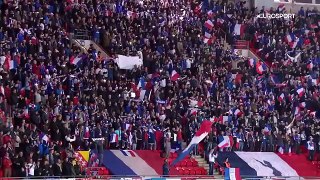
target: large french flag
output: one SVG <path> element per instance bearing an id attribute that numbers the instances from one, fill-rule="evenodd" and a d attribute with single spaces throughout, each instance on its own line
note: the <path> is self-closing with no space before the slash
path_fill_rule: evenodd
<path id="1" fill-rule="evenodd" d="M 240 171 L 240 169 L 238 168 L 226 168 L 225 171 L 225 180 L 241 180 Z"/>
<path id="2" fill-rule="evenodd" d="M 194 147 L 202 141 L 209 133 L 212 129 L 212 126 L 213 122 L 208 120 L 204 120 L 201 125 L 199 129 L 194 136 L 189 144 L 179 155 L 172 163 L 171 166 L 173 166 L 182 160 L 192 151 Z"/>
<path id="3" fill-rule="evenodd" d="M 138 154 L 140 153 L 130 150 L 106 150 L 108 151 L 104 151 L 103 158 L 103 165 L 107 168 L 115 175 L 138 175 L 155 176 L 159 175 L 155 169 L 146 161 L 147 160 Z"/>
<path id="4" fill-rule="evenodd" d="M 286 176 L 297 177 L 298 175 L 297 171 L 291 167 L 291 163 L 290 165 L 284 160 L 275 153 L 271 152 L 220 152 L 217 158 L 217 162 L 222 165 L 226 158 L 228 158 L 232 168 L 239 168 L 241 176 L 255 176 L 253 177 L 262 176 L 278 176 L 276 177 L 282 176 Z M 260 179 L 259 177 L 255 179 Z"/>

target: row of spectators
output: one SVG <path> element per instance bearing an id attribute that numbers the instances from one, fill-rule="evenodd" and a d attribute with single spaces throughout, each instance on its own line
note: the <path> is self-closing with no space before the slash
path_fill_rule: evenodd
<path id="1" fill-rule="evenodd" d="M 291 64 L 286 62 L 288 52 L 290 57 L 294 56 L 298 48 L 289 48 L 282 41 L 288 34 L 284 28 L 280 34 L 264 28 L 287 23 L 310 31 L 317 49 L 317 27 L 309 30 L 302 18 L 315 23 L 318 16 L 309 16 L 310 12 L 305 12 L 296 20 L 254 20 L 255 10 L 246 9 L 243 2 L 223 8 L 224 3 L 215 1 L 202 3 L 186 1 L 113 1 L 88 0 L 80 1 L 49 2 L 40 0 L 19 1 L 1 1 L 0 36 L 0 62 L 2 67 L 0 71 L 1 145 L 0 154 L 4 176 L 73 176 L 81 174 L 84 170 L 81 164 L 73 163 L 75 151 L 92 149 L 100 152 L 107 148 L 140 149 L 181 149 L 183 142 L 189 143 L 203 119 L 216 117 L 216 122 L 206 144 L 206 149 L 210 149 L 219 143 L 219 135 L 231 135 L 240 140 L 236 150 L 253 151 L 275 151 L 280 147 L 287 152 L 299 144 L 303 145 L 312 137 L 319 151 L 319 65 L 315 49 L 302 46 L 301 58 L 291 58 Z M 267 61 L 274 62 L 268 71 L 258 72 L 260 62 L 248 63 L 246 59 L 237 56 L 230 50 L 224 49 L 224 36 L 231 43 L 242 34 L 233 34 L 236 25 L 248 23 L 247 36 L 254 33 L 255 48 L 260 49 Z M 88 30 L 94 41 L 107 51 L 110 57 L 104 57 L 92 46 L 84 51 L 72 43 L 71 39 L 77 35 L 77 29 Z M 127 70 L 121 70 L 113 60 L 117 54 L 130 55 L 137 55 L 138 50 L 142 52 L 143 66 Z M 281 50 L 282 58 L 275 58 L 270 50 Z M 72 60 L 80 55 L 83 61 L 79 64 L 73 64 Z M 238 61 L 238 69 L 233 71 L 232 66 L 233 61 Z M 312 60 L 312 68 L 306 69 L 308 60 Z M 179 79 L 170 78 L 175 73 L 180 75 Z M 203 26 L 208 19 L 214 24 Z M 142 90 L 146 91 L 143 97 L 139 97 Z M 304 89 L 302 94 L 296 90 Z M 270 37 L 278 37 L 271 41 Z M 264 26 L 270 23 L 274 25 Z"/>

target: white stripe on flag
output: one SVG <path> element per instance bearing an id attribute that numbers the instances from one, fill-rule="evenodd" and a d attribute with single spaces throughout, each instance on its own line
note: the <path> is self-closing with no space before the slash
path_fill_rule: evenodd
<path id="1" fill-rule="evenodd" d="M 230 180 L 236 180 L 236 175 L 235 168 L 229 168 L 229 174 Z"/>
<path id="2" fill-rule="evenodd" d="M 279 173 L 280 171 L 282 176 L 298 176 L 297 172 L 292 168 L 283 160 L 276 154 L 272 152 L 236 152 L 237 155 L 243 160 L 252 168 L 256 170 L 257 174 L 257 176 L 276 176 L 272 173 L 274 172 L 273 168 L 279 171 Z"/>

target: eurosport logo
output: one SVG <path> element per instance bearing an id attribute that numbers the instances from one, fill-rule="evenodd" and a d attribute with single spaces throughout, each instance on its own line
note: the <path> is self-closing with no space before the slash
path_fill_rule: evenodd
<path id="1" fill-rule="evenodd" d="M 295 14 L 279 14 L 275 13 L 277 14 L 261 14 L 257 15 L 257 18 L 268 19 L 276 19 L 280 18 L 289 19 L 293 19 L 295 16 Z"/>

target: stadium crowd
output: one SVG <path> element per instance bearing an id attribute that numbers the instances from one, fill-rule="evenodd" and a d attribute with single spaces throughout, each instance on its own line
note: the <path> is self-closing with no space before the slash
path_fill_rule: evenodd
<path id="1" fill-rule="evenodd" d="M 83 169 L 78 162 L 74 163 L 74 152 L 80 150 L 96 150 L 101 153 L 105 149 L 163 149 L 169 151 L 174 148 L 180 149 L 183 142 L 189 143 L 202 120 L 216 117 L 212 132 L 204 141 L 206 153 L 217 147 L 223 135 L 234 136 L 234 146 L 226 150 L 300 152 L 300 144 L 311 150 L 310 161 L 314 158 L 314 152 L 319 150 L 319 108 L 319 58 L 318 15 L 316 10 L 299 10 L 299 17 L 292 20 L 277 19 L 273 20 L 254 18 L 258 13 L 272 13 L 272 11 L 247 9 L 244 2 L 240 2 L 235 5 L 217 1 L 198 3 L 177 0 L 149 1 L 81 0 L 55 1 L 31 0 L 1 1 L 0 28 L 0 58 L 1 62 L 0 77 L 0 116 L 1 120 L 0 137 L 0 159 L 3 176 L 75 176 L 83 173 Z M 237 39 L 244 38 L 251 41 L 258 54 L 271 66 L 266 70 L 262 61 L 246 59 L 223 47 L 225 36 L 229 44 L 234 44 Z M 94 41 L 102 47 L 110 56 L 104 57 L 92 46 L 84 51 L 73 44 L 71 40 L 76 34 L 77 29 L 87 30 Z M 143 66 L 127 70 L 121 70 L 113 60 L 118 54 L 127 55 L 137 55 L 138 51 L 142 52 Z M 237 23 L 246 26 L 240 34 L 233 32 Z M 73 64 L 72 60 L 80 55 L 83 61 L 79 64 Z M 235 60 L 238 64 L 238 69 L 231 69 Z M 139 97 L 141 90 L 145 90 L 144 97 Z M 204 25 L 209 18 L 213 24 Z"/>

